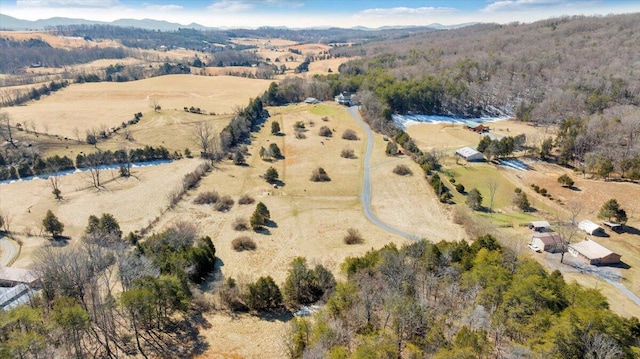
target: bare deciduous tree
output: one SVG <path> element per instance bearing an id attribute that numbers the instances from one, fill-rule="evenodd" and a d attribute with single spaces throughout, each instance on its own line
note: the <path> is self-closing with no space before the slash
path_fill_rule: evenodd
<path id="1" fill-rule="evenodd" d="M 0 113 L 0 135 L 1 137 L 15 148 L 17 148 L 17 145 L 15 144 L 12 132 L 11 125 L 11 121 L 9 115 L 6 113 Z"/>
<path id="2" fill-rule="evenodd" d="M 497 181 L 493 179 L 491 179 L 487 181 L 487 185 L 489 189 L 490 196 L 489 197 L 490 201 L 489 210 L 491 217 L 493 213 L 493 208 L 496 191 L 497 191 L 498 185 Z"/>

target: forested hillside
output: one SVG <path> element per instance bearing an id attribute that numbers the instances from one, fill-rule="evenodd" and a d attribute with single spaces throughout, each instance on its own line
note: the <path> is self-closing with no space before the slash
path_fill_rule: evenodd
<path id="1" fill-rule="evenodd" d="M 551 19 L 530 24 L 511 24 L 507 25 L 483 24 L 452 30 L 427 33 L 400 40 L 379 42 L 348 48 L 340 48 L 333 51 L 364 57 L 342 67 L 341 74 L 365 75 L 364 87 L 373 87 L 389 104 L 393 112 L 422 111 L 463 113 L 479 106 L 486 112 L 489 106 L 494 106 L 523 120 L 558 122 L 567 117 L 594 114 L 614 105 L 640 104 L 640 55 L 637 50 L 640 39 L 640 14 L 603 17 L 571 17 Z M 422 98 L 416 97 L 408 88 L 424 91 L 429 90 Z M 432 105 L 420 105 L 424 99 L 434 100 Z M 411 99 L 402 96 L 414 95 Z"/>
<path id="2" fill-rule="evenodd" d="M 497 115 L 509 115 L 521 120 L 543 125 L 560 124 L 560 131 L 553 144 L 556 149 L 551 152 L 560 164 L 577 167 L 581 171 L 605 179 L 612 175 L 622 178 L 640 179 L 640 65 L 640 14 L 601 17 L 569 17 L 545 20 L 529 24 L 482 24 L 454 30 L 430 32 L 401 40 L 374 42 L 365 45 L 333 49 L 337 54 L 362 56 L 359 60 L 349 62 L 341 66 L 339 75 L 328 75 L 327 80 L 334 91 L 359 91 L 363 114 L 369 123 L 378 130 L 390 130 L 391 113 L 417 113 L 473 117 Z M 542 140 L 535 145 L 541 150 Z"/>
<path id="3" fill-rule="evenodd" d="M 597 290 L 584 288 L 575 283 L 566 283 L 558 271 L 549 274 L 535 261 L 516 259 L 515 255 L 502 247 L 489 235 L 477 239 L 470 247 L 465 241 L 433 244 L 424 241 L 398 248 L 391 246 L 369 252 L 361 257 L 347 259 L 342 268 L 349 280 L 339 284 L 323 310 L 312 322 L 305 319 L 295 320 L 288 334 L 287 347 L 291 358 L 512 358 L 633 358 L 640 354 L 640 323 L 637 318 L 627 319 L 619 317 L 610 311 L 606 300 Z"/>

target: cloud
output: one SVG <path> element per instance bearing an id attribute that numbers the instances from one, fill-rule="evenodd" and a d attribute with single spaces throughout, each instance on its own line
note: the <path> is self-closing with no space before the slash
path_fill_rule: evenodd
<path id="1" fill-rule="evenodd" d="M 223 0 L 221 1 L 217 1 L 208 6 L 207 9 L 218 12 L 231 13 L 241 12 L 250 10 L 255 6 L 252 3 L 240 0 Z"/>
<path id="2" fill-rule="evenodd" d="M 483 12 L 513 11 L 529 10 L 533 8 L 542 8 L 557 5 L 565 4 L 568 1 L 564 0 L 504 0 L 502 1 L 496 1 L 491 3 L 481 10 Z"/>
<path id="3" fill-rule="evenodd" d="M 162 12 L 178 11 L 184 9 L 184 7 L 180 5 L 171 4 L 161 5 L 157 5 L 146 3 L 142 5 L 144 6 L 143 7 L 148 10 Z"/>
<path id="4" fill-rule="evenodd" d="M 120 4 L 118 0 L 16 0 L 16 5 L 19 7 L 66 7 L 89 8 L 106 8 L 115 6 Z"/>
<path id="5" fill-rule="evenodd" d="M 367 17 L 377 17 L 400 16 L 417 16 L 430 15 L 442 13 L 448 13 L 457 11 L 457 9 L 448 7 L 420 7 L 416 8 L 402 7 L 396 7 L 394 8 L 375 8 L 363 10 L 355 14 L 356 17 L 366 18 Z"/>

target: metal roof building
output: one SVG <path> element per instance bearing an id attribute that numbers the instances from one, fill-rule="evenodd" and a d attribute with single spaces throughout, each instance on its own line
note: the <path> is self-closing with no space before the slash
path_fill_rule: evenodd
<path id="1" fill-rule="evenodd" d="M 620 262 L 621 255 L 613 252 L 595 241 L 588 239 L 583 240 L 583 241 L 575 243 L 569 245 L 569 252 L 576 257 L 577 257 L 589 264 L 598 265 L 616 264 Z"/>
<path id="2" fill-rule="evenodd" d="M 472 161 L 480 161 L 484 160 L 484 158 L 483 154 L 472 148 L 468 147 L 464 147 L 460 149 L 458 149 L 455 154 L 463 158 L 467 161 L 471 162 Z"/>

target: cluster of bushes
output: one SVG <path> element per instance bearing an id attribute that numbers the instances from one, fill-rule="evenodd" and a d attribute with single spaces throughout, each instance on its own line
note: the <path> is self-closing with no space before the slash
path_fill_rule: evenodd
<path id="1" fill-rule="evenodd" d="M 413 174 L 413 173 L 409 167 L 403 164 L 399 165 L 398 165 L 393 169 L 393 173 L 403 176 L 409 176 Z"/>
<path id="2" fill-rule="evenodd" d="M 343 239 L 345 244 L 350 245 L 356 244 L 360 244 L 364 242 L 364 239 L 358 230 L 354 228 L 350 228 L 347 230 L 347 234 Z"/>
<path id="3" fill-rule="evenodd" d="M 349 147 L 346 147 L 342 149 L 341 153 L 341 157 L 349 159 L 355 159 L 356 157 L 355 153 L 353 149 Z"/>
<path id="4" fill-rule="evenodd" d="M 513 204 L 521 210 L 526 212 L 531 210 L 531 206 L 527 196 L 526 195 L 520 188 L 517 188 L 513 191 L 515 192 L 515 196 L 513 200 Z M 545 192 L 546 194 L 546 189 Z"/>
<path id="5" fill-rule="evenodd" d="M 429 179 L 429 183 L 434 190 L 441 203 L 449 203 L 453 196 L 450 191 L 450 190 L 442 181 L 438 173 L 434 173 Z"/>
<path id="6" fill-rule="evenodd" d="M 319 167 L 312 172 L 311 181 L 316 182 L 327 182 L 331 180 L 330 178 L 324 169 L 320 167 Z"/>
<path id="7" fill-rule="evenodd" d="M 536 184 L 530 184 L 531 188 L 537 193 L 542 195 L 544 197 L 548 197 L 549 199 L 553 199 L 553 198 L 546 188 L 543 188 L 539 186 Z"/>
<path id="8" fill-rule="evenodd" d="M 232 246 L 234 250 L 238 252 L 250 250 L 255 250 L 257 247 L 255 241 L 248 236 L 242 236 L 236 238 L 232 240 Z"/>
<path id="9" fill-rule="evenodd" d="M 270 276 L 260 278 L 254 282 L 241 285 L 232 278 L 226 279 L 219 293 L 221 301 L 225 307 L 232 311 L 270 312 L 283 310 L 285 307 L 292 310 L 298 310 L 300 306 L 314 303 L 331 295 L 335 290 L 336 282 L 332 273 L 323 266 L 318 264 L 313 268 L 309 268 L 305 259 L 301 257 L 297 257 L 292 261 L 284 283 L 280 288 Z"/>
<path id="10" fill-rule="evenodd" d="M 207 114 L 211 115 L 215 115 L 215 113 L 214 112 L 210 112 L 208 113 L 204 110 L 203 110 L 198 107 L 193 107 L 195 106 L 186 107 L 186 106 L 183 108 L 185 112 L 189 112 L 189 113 L 205 115 Z"/>
<path id="11" fill-rule="evenodd" d="M 146 240 L 138 244 L 138 249 L 140 253 L 152 259 L 158 266 L 162 274 L 175 275 L 179 278 L 187 278 L 196 283 L 201 283 L 214 268 L 216 259 L 216 250 L 210 238 L 206 237 L 196 238 L 197 229 L 191 224 L 182 222 L 163 232 L 149 236 Z"/>

